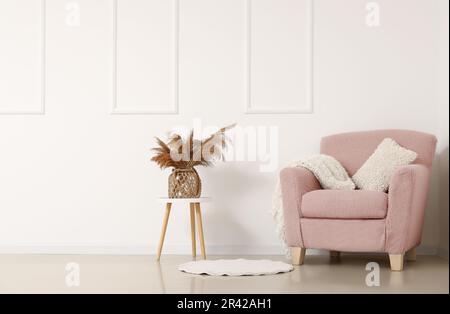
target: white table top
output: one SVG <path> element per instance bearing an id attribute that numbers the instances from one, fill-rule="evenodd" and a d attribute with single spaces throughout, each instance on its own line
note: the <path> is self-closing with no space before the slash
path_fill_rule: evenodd
<path id="1" fill-rule="evenodd" d="M 175 198 L 161 197 L 157 199 L 159 203 L 200 203 L 211 202 L 213 198 L 209 197 L 191 198 Z"/>

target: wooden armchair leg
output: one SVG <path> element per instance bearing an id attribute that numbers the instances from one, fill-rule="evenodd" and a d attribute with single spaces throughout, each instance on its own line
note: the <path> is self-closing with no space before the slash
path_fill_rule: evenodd
<path id="1" fill-rule="evenodd" d="M 389 254 L 391 270 L 394 271 L 403 271 L 404 258 L 404 254 Z"/>
<path id="2" fill-rule="evenodd" d="M 406 261 L 416 261 L 416 249 L 415 247 L 406 252 L 405 257 Z"/>
<path id="3" fill-rule="evenodd" d="M 306 250 L 305 248 L 297 247 L 292 247 L 291 250 L 292 264 L 296 266 L 298 265 L 302 265 L 303 264 L 306 252 Z"/>

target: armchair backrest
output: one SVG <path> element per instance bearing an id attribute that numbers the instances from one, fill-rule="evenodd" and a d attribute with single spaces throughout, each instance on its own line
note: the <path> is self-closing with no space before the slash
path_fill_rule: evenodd
<path id="1" fill-rule="evenodd" d="M 397 143 L 406 148 L 415 151 L 418 155 L 415 164 L 421 164 L 430 169 L 434 158 L 437 140 L 435 136 L 430 134 L 415 131 L 405 130 L 378 130 L 374 131 L 356 132 L 338 134 L 329 136 L 322 138 L 321 145 L 321 153 L 332 156 L 341 162 L 351 176 L 358 170 L 374 151 L 384 138 L 388 137 L 394 139 Z"/>

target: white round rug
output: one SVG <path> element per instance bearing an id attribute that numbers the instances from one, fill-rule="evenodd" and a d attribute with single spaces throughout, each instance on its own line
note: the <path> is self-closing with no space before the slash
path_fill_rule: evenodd
<path id="1" fill-rule="evenodd" d="M 247 276 L 270 275 L 288 272 L 292 271 L 294 269 L 292 265 L 283 262 L 266 260 L 252 260 L 240 259 L 226 260 L 222 259 L 220 260 L 208 260 L 194 261 L 183 264 L 178 267 L 179 270 L 188 273 L 200 275 L 205 274 L 215 276 Z"/>

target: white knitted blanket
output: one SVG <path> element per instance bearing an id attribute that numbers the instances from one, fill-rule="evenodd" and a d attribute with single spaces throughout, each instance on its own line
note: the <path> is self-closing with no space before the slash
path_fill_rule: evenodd
<path id="1" fill-rule="evenodd" d="M 355 185 L 343 166 L 335 158 L 331 156 L 320 154 L 322 155 L 315 155 L 300 161 L 295 162 L 289 165 L 289 167 L 303 167 L 312 172 L 320 183 L 323 189 L 351 190 L 355 190 Z M 290 254 L 289 249 L 286 243 L 285 226 L 280 180 L 278 175 L 276 187 L 273 199 L 272 210 L 272 215 L 276 223 L 276 231 L 285 251 L 287 256 Z"/>

